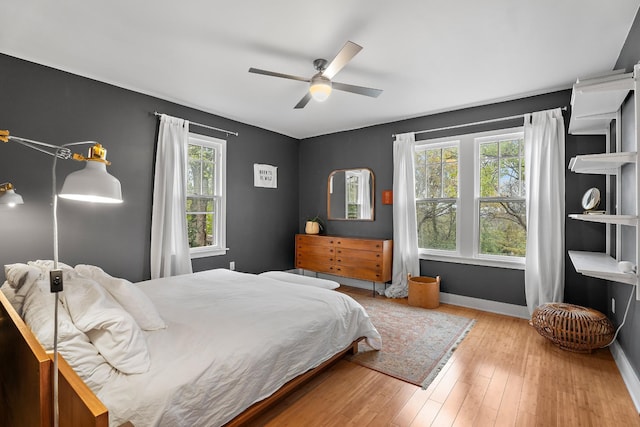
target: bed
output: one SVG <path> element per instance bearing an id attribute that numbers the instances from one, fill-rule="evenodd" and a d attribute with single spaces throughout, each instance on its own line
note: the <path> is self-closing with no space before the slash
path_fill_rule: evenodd
<path id="1" fill-rule="evenodd" d="M 95 266 L 64 267 L 65 287 L 59 308 L 62 341 L 59 347 L 63 362 L 60 367 L 60 425 L 70 425 L 83 411 L 92 423 L 74 424 L 119 426 L 128 422 L 136 426 L 175 425 L 195 426 L 240 425 L 314 374 L 356 347 L 357 340 L 365 338 L 373 348 L 381 348 L 381 338 L 365 311 L 355 300 L 339 292 L 265 276 L 219 269 L 132 284 L 111 276 Z M 32 268 L 31 289 L 17 292 L 5 283 L 0 299 L 2 306 L 0 322 L 0 372 L 3 376 L 0 398 L 8 413 L 0 416 L 0 420 L 23 420 L 28 416 L 39 419 L 18 425 L 48 425 L 50 414 L 50 358 L 42 347 L 47 348 L 48 338 L 34 317 L 47 320 L 53 311 L 38 315 L 47 304 L 34 304 L 34 300 L 50 301 L 44 278 L 47 265 L 35 265 L 44 273 L 36 280 L 37 271 Z M 100 357 L 104 356 L 106 363 L 96 363 L 85 340 L 70 345 L 65 341 L 71 333 L 69 328 L 90 329 L 86 334 Z M 129 312 L 141 332 L 122 331 L 131 327 L 130 323 L 113 320 L 114 313 Z M 20 349 L 21 355 L 5 351 L 6 347 Z M 16 387 L 28 388 L 28 393 L 15 393 Z M 146 356 L 140 356 L 139 347 L 146 347 Z M 19 401 L 22 395 L 31 400 L 27 403 Z M 16 303 L 16 293 L 25 297 Z M 36 405 L 39 411 L 24 409 Z M 110 329 L 96 334 L 96 329 Z M 21 372 L 12 377 L 8 372 Z"/>

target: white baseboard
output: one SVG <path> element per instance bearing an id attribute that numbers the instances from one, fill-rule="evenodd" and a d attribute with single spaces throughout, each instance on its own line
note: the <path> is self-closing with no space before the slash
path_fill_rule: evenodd
<path id="1" fill-rule="evenodd" d="M 617 366 L 626 385 L 637 411 L 640 413 L 640 382 L 633 368 L 621 347 L 616 340 L 610 347 L 609 347 Z"/>
<path id="2" fill-rule="evenodd" d="M 440 292 L 440 301 L 444 303 L 500 314 L 526 319 L 530 319 L 530 315 L 526 306 L 522 306 L 470 297 Z M 304 270 L 294 269 L 288 271 L 292 273 L 304 274 L 336 281 L 342 284 L 355 287 L 372 290 L 373 288 L 373 283 L 364 281 L 308 271 Z M 376 283 L 376 290 L 381 291 L 384 289 L 384 284 Z"/>
<path id="3" fill-rule="evenodd" d="M 440 292 L 440 302 L 445 303 L 495 313 L 526 319 L 530 319 L 530 316 L 527 307 L 518 305 L 482 299 L 454 294 Z"/>

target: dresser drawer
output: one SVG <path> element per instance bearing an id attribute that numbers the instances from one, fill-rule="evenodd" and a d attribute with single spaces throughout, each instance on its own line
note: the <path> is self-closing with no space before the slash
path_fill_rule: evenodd
<path id="1" fill-rule="evenodd" d="M 336 240 L 334 237 L 313 235 L 305 235 L 299 234 L 301 235 L 296 235 L 296 244 L 299 248 L 300 245 L 307 246 L 333 246 Z"/>
<path id="2" fill-rule="evenodd" d="M 385 281 L 381 271 L 379 270 L 375 270 L 360 266 L 349 266 L 337 265 L 334 270 L 336 275 L 356 278 L 367 281 L 376 282 L 381 282 Z"/>
<path id="3" fill-rule="evenodd" d="M 333 261 L 329 262 L 329 261 L 316 258 L 310 258 L 298 257 L 296 260 L 296 268 L 298 268 L 327 273 L 334 274 L 334 268 Z"/>
<path id="4" fill-rule="evenodd" d="M 296 254 L 302 254 L 307 256 L 330 257 L 334 257 L 336 250 L 331 246 L 316 246 L 310 245 L 306 246 L 302 244 L 298 244 L 296 247 Z"/>
<path id="5" fill-rule="evenodd" d="M 344 248 L 360 250 L 373 251 L 383 251 L 384 241 L 361 239 L 335 238 L 335 244 L 336 248 Z"/>
<path id="6" fill-rule="evenodd" d="M 383 253 L 381 252 L 366 251 L 353 249 L 335 248 L 335 255 L 336 259 L 341 259 L 345 262 L 374 261 L 382 261 L 383 257 Z"/>

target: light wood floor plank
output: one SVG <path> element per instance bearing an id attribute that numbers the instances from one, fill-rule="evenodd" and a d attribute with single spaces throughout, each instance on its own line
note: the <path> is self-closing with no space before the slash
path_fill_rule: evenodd
<path id="1" fill-rule="evenodd" d="M 427 390 L 343 360 L 284 399 L 281 403 L 251 422 L 248 426 L 322 426 L 416 427 L 439 426 L 579 427 L 588 426 L 601 427 L 640 426 L 640 419 L 609 350 L 601 349 L 589 354 L 574 353 L 560 349 L 541 336 L 524 320 L 441 303 L 438 311 L 475 319 L 477 323 Z M 369 295 L 369 291 L 342 286 L 340 290 L 347 293 Z M 386 300 L 391 304 L 407 304 L 406 300 Z"/>

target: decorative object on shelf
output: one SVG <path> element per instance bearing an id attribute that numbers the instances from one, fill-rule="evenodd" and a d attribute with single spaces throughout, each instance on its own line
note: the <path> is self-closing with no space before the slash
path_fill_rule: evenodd
<path id="1" fill-rule="evenodd" d="M 593 350 L 604 347 L 610 344 L 614 336 L 614 327 L 611 321 L 602 313 L 593 309 L 571 304 L 561 303 L 548 303 L 535 308 L 530 323 L 540 335 L 548 339 L 560 348 L 574 352 L 589 353 Z"/>
<path id="2" fill-rule="evenodd" d="M 58 232 L 57 209 L 58 197 L 78 201 L 96 203 L 122 203 L 121 185 L 119 181 L 107 172 L 106 166 L 111 164 L 106 158 L 107 150 L 95 141 L 85 141 L 65 144 L 60 146 L 19 137 L 11 136 L 8 130 L 0 130 L 0 142 L 14 142 L 37 151 L 53 156 L 52 175 L 52 188 L 53 244 L 53 269 L 50 273 L 50 288 L 55 297 L 54 307 L 53 356 L 53 404 L 54 418 L 53 423 L 54 427 L 59 426 L 58 387 L 58 351 L 57 347 L 58 335 L 58 310 L 59 292 L 63 290 L 63 280 L 62 271 L 58 269 Z M 66 177 L 61 190 L 57 192 L 56 173 L 57 159 L 67 160 L 72 159 L 86 163 L 84 169 L 73 172 Z M 92 144 L 89 150 L 88 157 L 71 152 L 70 146 Z M 13 186 L 7 190 L 12 191 Z"/>
<path id="3" fill-rule="evenodd" d="M 440 276 L 432 277 L 425 276 L 421 277 L 413 277 L 408 273 L 408 305 L 429 309 L 433 309 L 439 307 L 440 280 Z"/>
<path id="4" fill-rule="evenodd" d="M 601 194 L 598 188 L 593 187 L 587 190 L 584 194 L 582 198 L 582 206 L 584 210 L 584 214 L 604 214 L 605 211 L 599 210 L 595 210 L 599 207 L 601 199 Z"/>
<path id="5" fill-rule="evenodd" d="M 636 264 L 635 266 L 632 262 L 626 261 L 619 261 L 617 267 L 618 265 L 618 270 L 623 273 L 635 273 L 636 271 Z"/>
<path id="6" fill-rule="evenodd" d="M 307 219 L 305 229 L 305 233 L 308 234 L 318 234 L 322 231 L 324 230 L 324 226 L 321 219 L 320 219 L 319 215 L 316 215 L 315 217 Z"/>

